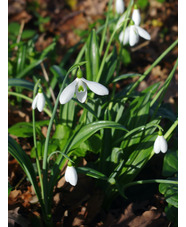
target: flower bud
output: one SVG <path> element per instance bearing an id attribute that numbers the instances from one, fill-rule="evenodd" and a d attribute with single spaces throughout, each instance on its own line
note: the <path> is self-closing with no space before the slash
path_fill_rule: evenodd
<path id="1" fill-rule="evenodd" d="M 115 3 L 115 7 L 116 11 L 118 14 L 122 14 L 124 12 L 125 6 L 124 1 L 122 0 L 116 0 Z"/>

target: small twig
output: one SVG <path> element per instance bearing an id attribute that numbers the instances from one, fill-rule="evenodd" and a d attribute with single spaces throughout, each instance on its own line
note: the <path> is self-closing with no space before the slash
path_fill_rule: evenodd
<path id="1" fill-rule="evenodd" d="M 49 78 L 45 68 L 43 62 L 40 63 L 43 73 L 44 77 L 48 84 L 49 81 Z M 56 99 L 52 88 L 49 84 L 49 88 L 51 95 L 52 98 L 55 105 Z"/>
<path id="2" fill-rule="evenodd" d="M 24 175 L 18 183 L 16 184 L 15 189 L 17 189 L 26 177 L 26 174 L 24 174 Z"/>
<path id="3" fill-rule="evenodd" d="M 21 23 L 20 30 L 19 28 L 19 33 L 17 37 L 16 43 L 18 44 L 20 42 L 22 34 L 24 28 L 25 22 L 25 20 L 22 20 Z M 15 46 L 15 51 L 19 50 L 18 49 L 18 46 Z"/>
<path id="4" fill-rule="evenodd" d="M 144 47 L 145 46 L 149 45 L 149 41 L 146 41 L 133 48 L 131 48 L 131 51 L 134 52 Z"/>

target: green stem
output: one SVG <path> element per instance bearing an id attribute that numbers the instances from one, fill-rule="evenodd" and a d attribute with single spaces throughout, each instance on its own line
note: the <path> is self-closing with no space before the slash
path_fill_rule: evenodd
<path id="1" fill-rule="evenodd" d="M 32 110 L 32 114 L 33 128 L 33 133 L 34 147 L 36 154 L 36 163 L 39 176 L 41 188 L 41 191 L 42 199 L 44 198 L 43 195 L 44 197 L 43 190 L 43 182 L 42 178 L 41 169 L 39 161 L 39 157 L 37 147 L 36 135 L 36 131 L 35 116 L 35 110 Z"/>
<path id="2" fill-rule="evenodd" d="M 13 92 L 9 91 L 8 94 L 11 95 L 18 97 L 19 97 L 28 101 L 31 103 L 32 103 L 33 99 L 26 96 L 22 94 L 15 92 Z M 46 114 L 47 114 L 50 118 L 52 114 L 51 113 L 47 108 L 45 108 L 43 109 Z"/>
<path id="3" fill-rule="evenodd" d="M 144 73 L 134 84 L 128 92 L 127 95 L 128 97 L 132 92 L 140 83 L 140 82 L 144 80 L 145 78 L 150 72 L 164 57 L 178 44 L 178 40 L 177 40 L 167 48 L 154 62 Z"/>
<path id="4" fill-rule="evenodd" d="M 125 185 L 124 188 L 125 189 L 131 186 L 144 184 L 155 183 L 160 183 L 169 184 L 173 184 L 177 185 L 178 183 L 178 181 L 171 180 L 161 179 L 152 179 L 150 180 L 142 180 L 131 182 Z"/>
<path id="5" fill-rule="evenodd" d="M 100 69 L 96 78 L 96 82 L 99 82 L 103 69 L 106 61 L 106 58 L 108 54 L 110 46 L 117 30 L 115 29 L 111 35 L 111 37 L 107 46 L 103 59 L 101 63 Z"/>
<path id="6" fill-rule="evenodd" d="M 103 48 L 105 38 L 108 25 L 109 17 L 109 15 L 112 3 L 112 0 L 109 0 L 109 4 L 106 18 L 105 26 L 103 31 L 102 36 L 100 47 L 99 51 L 100 55 L 101 55 Z"/>
<path id="7" fill-rule="evenodd" d="M 165 139 L 167 139 L 177 126 L 178 124 L 178 118 L 172 125 L 169 129 L 164 136 Z"/>
<path id="8" fill-rule="evenodd" d="M 39 161 L 39 157 L 37 147 L 36 132 L 35 116 L 35 111 L 33 108 L 32 112 L 32 116 L 33 128 L 33 135 L 34 147 L 36 154 L 36 163 L 39 176 L 41 188 L 41 192 L 42 198 L 43 200 L 43 182 L 42 178 L 41 169 Z M 34 88 L 33 95 L 33 99 L 35 98 L 36 92 L 40 82 L 40 80 L 38 80 L 35 85 Z"/>
<path id="9" fill-rule="evenodd" d="M 178 64 L 178 58 L 171 72 L 166 80 L 164 84 L 157 94 L 153 99 L 154 100 L 152 100 L 150 105 L 152 106 L 161 95 L 161 98 L 159 100 L 153 115 L 152 118 L 155 116 L 163 100 L 165 94 L 172 79 L 177 68 Z"/>
<path id="10" fill-rule="evenodd" d="M 66 83 L 67 76 L 68 76 L 71 71 L 68 71 L 63 81 L 63 83 L 60 90 L 56 100 L 55 105 L 53 109 L 52 115 L 49 123 L 46 137 L 44 150 L 43 161 L 43 183 L 44 195 L 44 199 L 46 210 L 46 214 L 50 215 L 51 212 L 50 209 L 51 202 L 48 196 L 48 164 L 47 160 L 48 152 L 48 148 L 50 136 L 51 131 L 53 123 L 57 109 L 59 101 L 60 96 L 63 90 Z"/>

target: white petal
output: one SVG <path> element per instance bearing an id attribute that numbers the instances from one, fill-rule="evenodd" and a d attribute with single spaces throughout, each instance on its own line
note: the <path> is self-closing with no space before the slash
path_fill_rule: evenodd
<path id="1" fill-rule="evenodd" d="M 129 36 L 129 42 L 130 46 L 133 46 L 138 43 L 139 39 L 139 37 L 138 30 L 137 30 L 135 25 L 131 25 L 130 27 Z"/>
<path id="2" fill-rule="evenodd" d="M 37 94 L 34 99 L 32 103 L 32 109 L 36 109 L 37 106 L 38 94 Z"/>
<path id="3" fill-rule="evenodd" d="M 160 136 L 159 142 L 160 140 L 159 144 L 160 142 L 160 148 L 162 152 L 162 153 L 166 153 L 168 148 L 168 146 L 167 142 L 163 136 Z"/>
<path id="4" fill-rule="evenodd" d="M 120 42 L 122 43 L 123 41 L 123 45 L 126 45 L 129 41 L 129 28 L 128 26 L 125 30 L 124 37 L 123 39 L 123 31 L 120 33 L 119 38 Z"/>
<path id="5" fill-rule="evenodd" d="M 138 26 L 136 26 L 136 30 L 137 29 L 140 36 L 147 40 L 150 40 L 151 38 L 150 34 L 145 30 L 142 28 Z"/>
<path id="6" fill-rule="evenodd" d="M 99 83 L 91 81 L 89 81 L 83 78 L 81 78 L 83 82 L 85 82 L 91 91 L 93 91 L 95 94 L 103 96 L 104 95 L 108 95 L 109 93 L 109 91 L 106 87 Z"/>
<path id="7" fill-rule="evenodd" d="M 116 0 L 115 5 L 116 11 L 118 14 L 122 14 L 124 12 L 125 6 L 123 0 Z"/>
<path id="8" fill-rule="evenodd" d="M 60 103 L 63 104 L 64 104 L 70 101 L 74 95 L 75 91 L 75 87 L 77 83 L 77 80 L 75 80 L 67 86 L 62 92 L 60 96 Z"/>
<path id="9" fill-rule="evenodd" d="M 38 93 L 37 106 L 38 111 L 42 112 L 43 109 L 45 105 L 45 98 L 43 94 L 44 93 Z"/>
<path id="10" fill-rule="evenodd" d="M 82 80 L 77 78 L 77 82 L 78 81 L 76 85 L 76 89 L 75 90 L 78 101 L 81 101 L 79 102 L 84 103 L 86 101 L 87 97 L 87 89 L 86 85 Z M 81 85 L 83 89 L 83 91 L 79 91 L 78 89 Z"/>
<path id="11" fill-rule="evenodd" d="M 76 170 L 73 166 L 67 166 L 67 168 L 65 174 L 65 180 L 71 184 L 71 185 L 75 186 L 77 183 L 78 178 Z"/>
<path id="12" fill-rule="evenodd" d="M 155 141 L 153 151 L 154 149 L 154 151 L 157 155 L 160 151 L 160 137 L 159 134 Z"/>
<path id="13" fill-rule="evenodd" d="M 132 15 L 132 20 L 134 21 L 135 25 L 139 25 L 141 21 L 141 18 L 139 9 L 134 9 Z"/>

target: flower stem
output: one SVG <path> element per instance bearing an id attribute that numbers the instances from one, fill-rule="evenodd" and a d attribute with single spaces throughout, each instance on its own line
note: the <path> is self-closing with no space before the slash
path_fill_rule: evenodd
<path id="1" fill-rule="evenodd" d="M 178 118 L 172 125 L 169 129 L 164 136 L 165 139 L 167 139 L 177 126 L 178 124 Z"/>
<path id="2" fill-rule="evenodd" d="M 112 0 L 109 0 L 109 4 L 107 13 L 105 25 L 102 35 L 102 39 L 101 40 L 99 52 L 100 54 L 101 55 L 103 48 L 105 37 L 108 25 L 109 17 L 109 15 L 112 3 Z"/>
<path id="3" fill-rule="evenodd" d="M 144 73 L 134 84 L 128 92 L 127 95 L 128 97 L 132 92 L 140 83 L 140 82 L 144 80 L 145 78 L 150 72 L 164 57 L 178 44 L 178 40 L 177 40 L 167 48 L 154 62 Z"/>
<path id="4" fill-rule="evenodd" d="M 11 95 L 18 97 L 19 97 L 28 101 L 31 103 L 32 103 L 33 99 L 30 98 L 22 94 L 15 92 L 13 92 L 9 91 L 8 94 Z M 47 108 L 45 108 L 43 109 L 46 114 L 47 114 L 50 118 L 52 114 L 51 113 Z"/>

